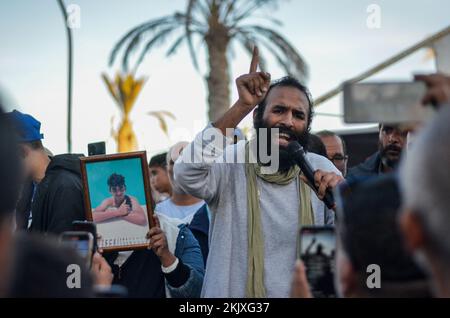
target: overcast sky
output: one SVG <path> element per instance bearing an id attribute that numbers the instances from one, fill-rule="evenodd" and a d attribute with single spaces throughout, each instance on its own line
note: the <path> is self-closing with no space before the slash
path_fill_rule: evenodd
<path id="1" fill-rule="evenodd" d="M 450 2 L 445 0 L 400 0 L 378 1 L 352 0 L 293 0 L 279 2 L 278 9 L 261 10 L 261 14 L 269 14 L 283 22 L 283 26 L 274 28 L 284 35 L 305 58 L 310 68 L 311 75 L 308 84 L 315 98 L 347 80 L 449 25 Z M 0 5 L 0 86 L 9 96 L 15 108 L 33 115 L 42 122 L 42 131 L 45 135 L 45 145 L 55 153 L 66 152 L 66 36 L 63 21 L 56 0 L 1 0 Z M 111 121 L 117 126 L 119 112 L 99 76 L 105 71 L 113 75 L 119 66 L 109 68 L 107 64 L 109 54 L 115 42 L 127 31 L 142 22 L 185 9 L 186 0 L 159 1 L 155 0 L 65 0 L 66 4 L 77 4 L 81 10 L 80 29 L 74 29 L 73 147 L 73 151 L 86 153 L 88 142 L 106 140 L 108 152 L 114 152 L 116 147 L 111 135 Z M 201 73 L 194 71 L 186 47 L 182 47 L 174 57 L 165 58 L 165 49 L 156 50 L 148 56 L 137 73 L 149 77 L 131 115 L 140 146 L 151 154 L 164 150 L 179 140 L 189 140 L 207 123 L 206 86 L 203 79 L 206 74 L 206 55 L 200 50 Z M 409 80 L 413 73 L 434 71 L 434 60 L 426 58 L 426 52 L 422 50 L 371 79 L 380 80 Z M 170 138 L 166 137 L 159 128 L 156 120 L 146 114 L 149 110 L 169 110 L 178 118 L 174 121 L 169 118 Z M 231 71 L 234 78 L 247 71 L 250 57 L 239 48 L 231 58 Z M 316 116 L 313 126 L 314 130 L 347 128 L 338 117 Z M 377 4 L 381 9 L 381 28 L 375 29 L 367 28 L 367 9 L 370 4 Z M 317 108 L 318 113 L 341 114 L 340 96 Z M 284 76 L 283 71 L 269 58 L 268 70 L 274 78 Z M 248 117 L 241 126 L 250 126 L 251 122 Z M 236 98 L 235 88 L 231 85 L 232 99 Z"/>

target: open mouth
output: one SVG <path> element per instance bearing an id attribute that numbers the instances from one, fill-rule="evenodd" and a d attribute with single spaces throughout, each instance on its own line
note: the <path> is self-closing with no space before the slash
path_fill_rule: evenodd
<path id="1" fill-rule="evenodd" d="M 290 142 L 294 140 L 290 134 L 286 133 L 279 132 L 276 136 L 279 144 L 282 145 L 286 145 L 290 143 Z"/>

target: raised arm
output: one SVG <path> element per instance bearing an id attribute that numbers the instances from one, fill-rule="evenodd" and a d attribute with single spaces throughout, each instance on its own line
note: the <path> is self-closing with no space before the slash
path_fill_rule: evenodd
<path id="1" fill-rule="evenodd" d="M 220 118 L 198 134 L 192 143 L 186 147 L 174 167 L 174 176 L 177 183 L 187 192 L 192 195 L 203 199 L 209 203 L 215 199 L 221 188 L 221 182 L 225 182 L 228 173 L 226 164 L 214 164 L 215 160 L 222 155 L 226 146 L 232 143 L 232 139 L 227 136 L 227 128 L 235 128 L 264 98 L 268 90 L 270 83 L 270 74 L 263 72 L 257 72 L 257 68 L 259 61 L 258 49 L 255 47 L 250 67 L 250 73 L 240 76 L 236 81 L 237 88 L 239 97 L 237 102 Z"/>
<path id="2" fill-rule="evenodd" d="M 239 123 L 263 100 L 270 86 L 270 74 L 265 72 L 257 72 L 257 68 L 259 63 L 259 52 L 257 46 L 254 47 L 249 73 L 241 76 L 236 79 L 236 85 L 238 92 L 238 100 L 223 116 L 213 123 L 213 126 L 221 130 L 222 134 L 226 135 L 226 128 L 236 128 Z"/>

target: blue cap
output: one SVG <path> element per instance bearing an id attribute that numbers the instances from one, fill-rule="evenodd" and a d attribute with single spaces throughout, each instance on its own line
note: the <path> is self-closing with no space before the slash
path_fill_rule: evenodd
<path id="1" fill-rule="evenodd" d="M 18 129 L 19 137 L 21 142 L 31 142 L 43 139 L 45 137 L 40 132 L 41 123 L 30 115 L 22 113 L 16 110 L 15 110 L 7 114 L 11 121 L 14 126 Z"/>

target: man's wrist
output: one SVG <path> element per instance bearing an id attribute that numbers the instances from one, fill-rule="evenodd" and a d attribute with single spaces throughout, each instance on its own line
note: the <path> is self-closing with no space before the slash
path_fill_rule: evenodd
<path id="1" fill-rule="evenodd" d="M 238 99 L 233 106 L 240 110 L 240 111 L 246 115 L 252 111 L 256 106 L 257 105 L 251 105 L 247 104 L 243 101 L 240 99 Z"/>

